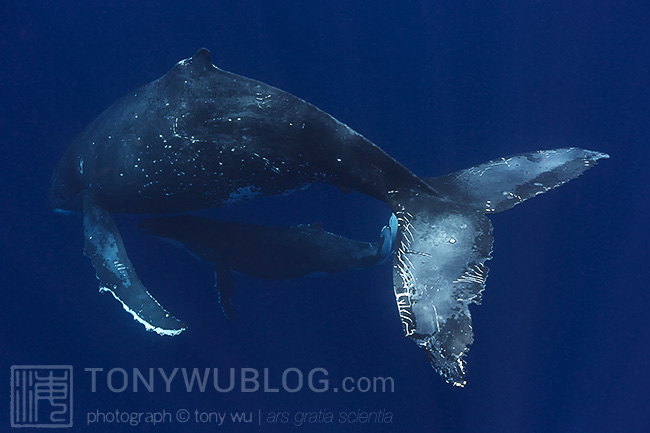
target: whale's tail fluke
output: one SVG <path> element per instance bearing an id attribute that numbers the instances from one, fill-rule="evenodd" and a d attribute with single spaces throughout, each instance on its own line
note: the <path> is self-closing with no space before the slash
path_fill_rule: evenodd
<path id="1" fill-rule="evenodd" d="M 469 304 L 480 302 L 488 271 L 485 262 L 491 258 L 493 237 L 491 223 L 485 215 L 509 209 L 517 204 L 569 181 L 595 165 L 599 159 L 608 158 L 606 154 L 575 148 L 568 148 L 522 154 L 489 162 L 439 178 L 422 179 L 444 198 L 420 193 L 397 194 L 391 204 L 399 222 L 399 232 L 394 260 L 394 291 L 405 335 L 423 349 L 432 365 L 447 381 L 458 386 L 465 386 L 465 355 L 473 339 Z"/>

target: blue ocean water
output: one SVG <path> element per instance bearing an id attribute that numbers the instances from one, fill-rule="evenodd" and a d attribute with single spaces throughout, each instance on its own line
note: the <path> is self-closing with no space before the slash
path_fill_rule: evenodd
<path id="1" fill-rule="evenodd" d="M 643 2 L 407 2 L 200 1 L 196 2 L 71 2 L 9 0 L 0 5 L 0 79 L 1 201 L 2 363 L 0 430 L 10 431 L 10 366 L 15 365 L 71 365 L 74 369 L 74 431 L 291 431 L 572 432 L 649 431 L 648 308 L 650 297 L 645 271 L 648 255 L 650 100 L 649 7 Z M 493 218 L 495 244 L 483 304 L 472 308 L 475 340 L 468 355 L 468 385 L 461 389 L 448 385 L 432 370 L 421 351 L 403 336 L 392 293 L 391 264 L 327 277 L 276 282 L 238 276 L 235 298 L 238 320 L 230 323 L 221 315 L 209 266 L 136 231 L 137 216 L 116 216 L 129 252 L 143 282 L 166 307 L 188 323 L 189 329 L 179 337 L 165 338 L 143 331 L 108 294 L 99 294 L 93 268 L 84 256 L 81 216 L 53 214 L 47 201 L 50 174 L 66 145 L 89 121 L 123 94 L 158 77 L 203 46 L 211 50 L 213 62 L 220 68 L 269 83 L 311 102 L 369 138 L 418 175 L 437 176 L 503 156 L 534 150 L 577 146 L 609 153 L 611 158 L 570 183 Z M 326 229 L 359 239 L 374 240 L 391 213 L 384 205 L 355 193 L 343 194 L 334 188 L 314 187 L 288 197 L 263 199 L 211 212 L 220 218 L 279 225 L 321 221 Z M 179 378 L 167 393 L 157 370 L 218 368 L 222 376 L 249 368 L 269 377 L 269 388 L 282 388 L 283 371 L 293 387 L 297 368 L 304 374 L 327 371 L 330 390 L 254 392 L 187 391 Z M 129 425 L 115 421 L 89 424 L 93 413 L 189 412 L 191 420 Z M 344 378 L 391 378 L 395 388 L 386 392 L 333 392 Z M 155 390 L 132 390 L 134 368 L 146 374 L 152 367 L 156 376 Z M 195 419 L 195 413 L 252 414 L 251 423 Z M 90 368 L 102 368 L 93 392 Z M 129 375 L 128 387 L 120 393 L 123 372 Z M 362 412 L 377 414 L 364 423 Z"/>

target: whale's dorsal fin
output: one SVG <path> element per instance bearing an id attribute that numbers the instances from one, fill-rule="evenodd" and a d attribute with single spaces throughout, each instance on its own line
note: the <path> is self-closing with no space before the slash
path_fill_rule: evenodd
<path id="1" fill-rule="evenodd" d="M 188 75 L 191 76 L 201 76 L 211 71 L 222 71 L 212 64 L 210 51 L 205 48 L 201 48 L 190 58 L 181 60 L 166 74 L 159 79 L 158 82 L 163 82 L 169 85 L 172 83 L 186 83 Z"/>
<path id="2" fill-rule="evenodd" d="M 189 60 L 192 65 L 199 67 L 213 67 L 211 60 L 211 55 L 209 50 L 205 48 L 200 48 Z"/>

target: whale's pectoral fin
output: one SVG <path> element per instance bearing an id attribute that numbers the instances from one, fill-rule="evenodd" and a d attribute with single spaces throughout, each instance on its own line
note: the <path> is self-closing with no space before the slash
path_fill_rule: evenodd
<path id="1" fill-rule="evenodd" d="M 422 178 L 438 192 L 451 198 L 458 203 L 462 203 L 486 214 L 496 213 L 509 209 L 526 200 L 563 184 L 577 177 L 596 164 L 598 160 L 608 158 L 606 154 L 578 148 L 564 148 L 522 154 L 490 161 L 480 165 L 436 178 Z"/>
<path id="2" fill-rule="evenodd" d="M 215 275 L 215 285 L 219 298 L 219 302 L 223 312 L 226 317 L 231 320 L 236 320 L 236 317 L 232 303 L 232 299 L 235 283 L 235 282 L 230 269 L 228 265 L 222 261 L 215 260 L 213 263 Z"/>
<path id="3" fill-rule="evenodd" d="M 398 231 L 398 221 L 395 214 L 391 214 L 388 225 L 383 227 L 380 234 L 380 240 L 378 243 L 378 264 L 383 263 L 394 253 L 395 249 Z"/>
<path id="4" fill-rule="evenodd" d="M 473 335 L 469 305 L 480 302 L 488 271 L 485 262 L 491 258 L 493 240 L 491 222 L 483 215 L 506 210 L 521 202 L 569 181 L 608 156 L 604 154 L 576 148 L 570 148 L 524 154 L 490 162 L 440 178 L 425 178 L 425 182 L 443 195 L 444 199 L 415 191 L 405 195 L 397 195 L 392 206 L 399 220 L 398 246 L 394 258 L 394 290 L 405 335 L 422 348 L 431 364 L 448 382 L 461 387 L 465 384 L 465 363 L 464 356 L 473 340 Z"/>
<path id="5" fill-rule="evenodd" d="M 124 309 L 133 315 L 134 319 L 144 325 L 147 330 L 154 331 L 161 335 L 177 335 L 185 329 L 185 325 L 169 314 L 148 292 L 139 279 L 127 255 L 119 230 L 110 215 L 103 209 L 94 203 L 89 192 L 84 192 L 84 229 L 85 241 L 84 254 L 91 260 L 100 283 L 100 291 L 108 291 L 121 303 Z"/>

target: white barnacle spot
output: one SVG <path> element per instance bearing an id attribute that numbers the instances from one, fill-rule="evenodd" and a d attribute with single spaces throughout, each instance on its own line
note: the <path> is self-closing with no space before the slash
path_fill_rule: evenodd
<path id="1" fill-rule="evenodd" d="M 452 238 L 449 239 L 449 243 L 451 244 L 455 244 L 457 241 L 456 239 L 452 237 Z"/>
<path id="2" fill-rule="evenodd" d="M 271 95 L 264 95 L 264 94 L 260 92 L 256 92 L 255 101 L 259 109 L 262 109 L 268 106 L 270 101 L 269 100 L 271 97 Z"/>
<path id="3" fill-rule="evenodd" d="M 133 116 L 135 117 L 133 118 L 138 119 L 138 115 L 137 114 Z"/>

